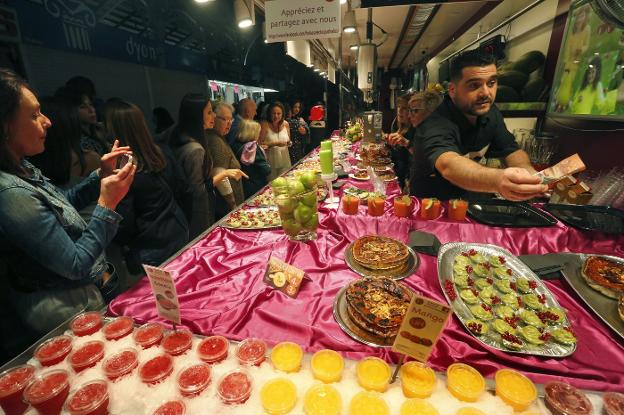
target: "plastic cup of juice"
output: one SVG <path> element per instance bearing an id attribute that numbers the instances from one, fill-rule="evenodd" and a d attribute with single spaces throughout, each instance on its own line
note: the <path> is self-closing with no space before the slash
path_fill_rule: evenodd
<path id="1" fill-rule="evenodd" d="M 387 390 L 391 374 L 390 366 L 382 359 L 375 357 L 366 357 L 358 362 L 356 366 L 356 372 L 359 384 L 365 389 L 371 391 L 384 392 Z"/>
<path id="2" fill-rule="evenodd" d="M 132 348 L 127 348 L 121 350 L 115 354 L 106 358 L 102 365 L 103 370 L 109 380 L 113 381 L 132 372 L 138 365 L 138 354 L 136 350 Z"/>
<path id="3" fill-rule="evenodd" d="M 413 206 L 412 199 L 408 196 L 402 196 L 394 199 L 393 203 L 395 216 L 407 218 L 411 215 L 411 211 Z"/>
<path id="4" fill-rule="evenodd" d="M 376 217 L 377 216 L 383 216 L 384 212 L 385 199 L 379 195 L 375 195 L 371 194 L 368 198 L 367 202 L 368 208 L 368 215 Z"/>
<path id="5" fill-rule="evenodd" d="M 241 365 L 254 365 L 259 366 L 263 362 L 264 362 L 267 349 L 266 343 L 262 340 L 254 338 L 250 338 L 243 341 L 237 346 L 235 354 L 238 360 Z"/>
<path id="6" fill-rule="evenodd" d="M 217 394 L 225 404 L 240 404 L 246 402 L 250 395 L 252 388 L 252 381 L 248 371 L 241 369 L 237 369 L 224 374 L 219 380 L 217 388 Z"/>
<path id="7" fill-rule="evenodd" d="M 468 202 L 466 200 L 458 199 L 449 199 L 448 213 L 448 217 L 453 220 L 462 221 L 465 219 L 468 206 Z"/>
<path id="8" fill-rule="evenodd" d="M 198 357 L 204 362 L 212 364 L 220 362 L 227 358 L 229 349 L 229 342 L 224 336 L 211 336 L 202 340 L 198 346 L 197 351 Z"/>
<path id="9" fill-rule="evenodd" d="M 184 403 L 179 400 L 170 401 L 166 402 L 157 408 L 153 413 L 153 415 L 185 415 L 186 411 L 186 407 Z"/>
<path id="10" fill-rule="evenodd" d="M 379 392 L 362 391 L 354 395 L 349 406 L 349 415 L 389 415 L 390 411 L 387 404 Z"/>
<path id="11" fill-rule="evenodd" d="M 515 411 L 520 412 L 525 410 L 534 402 L 537 397 L 537 391 L 535 386 L 532 381 L 522 374 L 514 370 L 508 369 L 502 369 L 497 371 L 495 375 L 496 391 L 496 395 L 500 397 L 504 402 L 513 407 Z"/>
<path id="12" fill-rule="evenodd" d="M 420 398 L 422 399 L 430 397 L 436 384 L 436 376 L 432 369 L 417 362 L 410 362 L 403 364 L 400 370 L 400 376 L 401 384 L 404 395 L 408 398 Z"/>
<path id="13" fill-rule="evenodd" d="M 441 209 L 441 203 L 438 199 L 432 198 L 424 198 L 422 201 L 420 214 L 421 218 L 429 220 L 436 219 L 440 215 Z"/>
<path id="14" fill-rule="evenodd" d="M 297 399 L 297 393 L 296 388 L 293 382 L 284 378 L 277 378 L 268 381 L 264 384 L 260 392 L 261 402 L 265 412 L 271 415 L 283 415 L 289 413 L 295 406 Z"/>
<path id="15" fill-rule="evenodd" d="M 472 407 L 463 407 L 461 408 L 455 412 L 455 415 L 486 415 L 484 412 L 476 408 Z"/>
<path id="16" fill-rule="evenodd" d="M 148 323 L 138 328 L 134 331 L 133 338 L 136 344 L 144 349 L 160 344 L 162 340 L 164 335 L 164 331 L 162 326 L 156 323 Z"/>
<path id="17" fill-rule="evenodd" d="M 185 397 L 193 397 L 197 396 L 207 388 L 211 380 L 211 369 L 209 365 L 204 363 L 194 364 L 186 367 L 179 372 L 177 376 L 177 382 L 180 393 Z"/>
<path id="18" fill-rule="evenodd" d="M 193 334 L 188 330 L 183 329 L 170 332 L 164 338 L 162 342 L 162 346 L 165 352 L 173 356 L 177 356 L 182 354 L 191 349 L 192 345 Z"/>
<path id="19" fill-rule="evenodd" d="M 134 327 L 134 323 L 132 318 L 126 316 L 122 316 L 114 319 L 108 323 L 103 327 L 103 331 L 106 339 L 110 341 L 114 340 L 118 340 L 128 335 L 133 331 Z"/>
<path id="20" fill-rule="evenodd" d="M 91 341 L 84 344 L 79 348 L 73 351 L 68 358 L 70 364 L 75 372 L 78 373 L 88 368 L 95 366 L 97 362 L 103 359 L 104 355 L 104 342 L 95 340 L 97 341 Z"/>
<path id="21" fill-rule="evenodd" d="M 65 405 L 65 409 L 72 415 L 108 415 L 108 410 L 109 402 L 108 383 L 103 380 L 96 380 L 85 383 L 69 397 Z"/>
<path id="22" fill-rule="evenodd" d="M 72 351 L 72 338 L 66 335 L 62 335 L 50 339 L 38 346 L 34 353 L 34 357 L 40 362 L 42 366 L 51 366 L 59 363 L 64 360 L 67 355 Z"/>
<path id="23" fill-rule="evenodd" d="M 473 402 L 477 401 L 485 389 L 485 382 L 482 375 L 477 370 L 470 366 L 462 363 L 454 363 L 447 368 L 447 387 L 451 394 L 460 400 L 467 402 Z"/>
<path id="24" fill-rule="evenodd" d="M 35 375 L 35 369 L 33 365 L 25 364 L 8 369 L 0 374 L 0 406 L 6 415 L 20 415 L 24 413 L 29 405 L 22 400 L 23 391 Z"/>
<path id="25" fill-rule="evenodd" d="M 304 397 L 304 402 L 303 406 L 305 415 L 339 415 L 342 407 L 342 400 L 340 394 L 333 386 L 325 384 L 318 384 L 309 388 Z"/>
<path id="26" fill-rule="evenodd" d="M 400 411 L 400 415 L 439 415 L 439 413 L 431 404 L 424 400 L 415 398 L 406 400 L 402 405 Z"/>
<path id="27" fill-rule="evenodd" d="M 344 360 L 340 354 L 335 351 L 327 349 L 323 349 L 316 352 L 311 359 L 311 367 L 313 375 L 315 378 L 325 383 L 330 383 L 337 382 L 341 380 L 344 367 Z"/>
<path id="28" fill-rule="evenodd" d="M 342 210 L 344 214 L 349 215 L 353 215 L 358 213 L 359 206 L 360 200 L 357 196 L 349 195 L 342 195 Z"/>
<path id="29" fill-rule="evenodd" d="M 302 348 L 297 344 L 292 342 L 280 342 L 272 349 L 271 356 L 271 360 L 276 369 L 286 372 L 296 372 L 300 371 L 303 354 Z"/>
<path id="30" fill-rule="evenodd" d="M 54 369 L 43 373 L 37 377 L 28 385 L 24 391 L 24 400 L 36 409 L 40 415 L 55 415 L 60 414 L 64 403 L 69 393 L 69 373 L 61 369 Z"/>
<path id="31" fill-rule="evenodd" d="M 139 374 L 141 379 L 144 383 L 153 385 L 162 381 L 172 373 L 173 369 L 173 361 L 170 355 L 164 354 L 155 357 L 142 364 L 139 368 Z"/>
<path id="32" fill-rule="evenodd" d="M 70 322 L 70 327 L 74 335 L 80 337 L 90 335 L 95 333 L 101 329 L 102 325 L 102 315 L 98 312 L 86 312 L 78 315 Z"/>

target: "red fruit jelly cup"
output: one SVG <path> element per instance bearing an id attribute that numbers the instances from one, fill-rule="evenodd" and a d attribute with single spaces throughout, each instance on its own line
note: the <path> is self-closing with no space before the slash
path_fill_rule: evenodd
<path id="1" fill-rule="evenodd" d="M 104 342 L 95 340 L 97 341 L 91 341 L 84 344 L 79 348 L 73 351 L 68 358 L 69 362 L 76 373 L 78 373 L 88 368 L 95 366 L 97 362 L 103 359 L 104 355 Z"/>
<path id="2" fill-rule="evenodd" d="M 112 381 L 130 373 L 135 368 L 138 366 L 138 354 L 136 350 L 132 348 L 127 348 L 121 350 L 115 354 L 105 359 L 102 365 L 103 370 L 107 377 Z"/>
<path id="3" fill-rule="evenodd" d="M 29 405 L 22 400 L 23 392 L 25 388 L 34 377 L 35 369 L 32 365 L 25 364 L 17 366 L 0 373 L 0 406 L 6 415 L 20 415 L 24 413 Z"/>
<path id="4" fill-rule="evenodd" d="M 241 369 L 237 369 L 223 375 L 219 381 L 217 388 L 217 393 L 221 400 L 226 404 L 240 404 L 246 402 L 250 395 L 252 388 L 252 381 L 248 371 Z"/>
<path id="5" fill-rule="evenodd" d="M 82 313 L 75 317 L 70 323 L 70 327 L 74 335 L 81 337 L 93 334 L 97 332 L 102 326 L 102 315 L 98 312 L 85 312 L 87 313 Z"/>
<path id="6" fill-rule="evenodd" d="M 173 372 L 173 360 L 171 356 L 164 354 L 155 357 L 141 365 L 139 369 L 139 374 L 143 382 L 147 384 L 156 384 L 168 377 Z"/>
<path id="7" fill-rule="evenodd" d="M 206 389 L 210 383 L 211 379 L 211 369 L 209 365 L 204 363 L 199 364 L 194 364 L 186 367 L 179 372 L 177 379 L 178 388 L 184 397 L 193 397 L 198 395 Z"/>
<path id="8" fill-rule="evenodd" d="M 154 411 L 153 415 L 184 415 L 186 412 L 186 408 L 183 402 L 175 400 L 177 401 L 169 401 L 165 403 L 159 407 Z"/>
<path id="9" fill-rule="evenodd" d="M 72 415 L 108 415 L 109 398 L 108 387 L 108 383 L 104 380 L 96 380 L 85 383 L 69 397 L 65 405 L 65 409 Z"/>
<path id="10" fill-rule="evenodd" d="M 38 346 L 34 353 L 34 357 L 40 362 L 42 366 L 51 366 L 59 363 L 64 360 L 67 355 L 72 351 L 72 337 L 65 335 L 61 335 L 48 340 Z"/>
<path id="11" fill-rule="evenodd" d="M 202 340 L 198 346 L 197 351 L 198 357 L 203 361 L 207 363 L 217 363 L 227 359 L 229 348 L 229 342 L 224 336 L 211 336 Z"/>
<path id="12" fill-rule="evenodd" d="M 54 369 L 43 373 L 37 377 L 28 385 L 24 391 L 24 400 L 36 409 L 40 415 L 56 415 L 60 413 L 64 403 L 69 393 L 69 373 L 61 369 Z"/>
<path id="13" fill-rule="evenodd" d="M 250 338 L 243 341 L 237 346 L 235 354 L 241 365 L 254 365 L 259 366 L 263 362 L 264 362 L 267 349 L 266 343 L 262 340 L 254 338 Z"/>
<path id="14" fill-rule="evenodd" d="M 149 348 L 155 345 L 158 345 L 162 341 L 164 333 L 162 326 L 156 323 L 147 323 L 135 330 L 133 336 L 135 343 L 145 349 Z"/>
<path id="15" fill-rule="evenodd" d="M 192 340 L 193 336 L 191 332 L 183 329 L 170 332 L 164 338 L 162 342 L 162 346 L 165 352 L 173 356 L 177 356 L 182 354 L 192 348 Z"/>
<path id="16" fill-rule="evenodd" d="M 132 318 L 125 316 L 121 316 L 116 318 L 108 323 L 103 327 L 103 331 L 106 339 L 109 340 L 118 340 L 126 336 L 132 332 L 134 328 L 134 323 Z"/>

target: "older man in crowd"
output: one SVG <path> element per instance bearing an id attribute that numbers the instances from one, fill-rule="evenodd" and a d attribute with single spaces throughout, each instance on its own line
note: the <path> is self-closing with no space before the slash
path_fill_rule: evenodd
<path id="1" fill-rule="evenodd" d="M 241 121 L 244 120 L 250 121 L 253 120 L 256 114 L 257 107 L 255 102 L 249 98 L 243 98 L 239 103 L 238 114 L 234 117 L 232 125 L 229 132 L 226 137 L 227 143 L 231 146 L 236 140 L 238 133 L 238 128 Z"/>

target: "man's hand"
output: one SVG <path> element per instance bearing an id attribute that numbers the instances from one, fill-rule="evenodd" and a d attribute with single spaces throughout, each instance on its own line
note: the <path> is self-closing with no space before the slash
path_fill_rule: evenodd
<path id="1" fill-rule="evenodd" d="M 392 133 L 387 136 L 387 137 L 386 141 L 392 146 L 397 146 L 408 147 L 409 143 L 409 141 L 399 133 Z"/>
<path id="2" fill-rule="evenodd" d="M 502 170 L 497 186 L 497 190 L 505 199 L 513 201 L 522 201 L 541 196 L 548 190 L 548 186 L 541 183 L 541 178 L 530 173 L 526 169 L 515 167 L 512 167 Z"/>
<path id="3" fill-rule="evenodd" d="M 224 171 L 225 177 L 226 177 L 234 179 L 238 181 L 243 177 L 247 179 L 249 178 L 248 175 L 239 169 L 227 169 Z"/>

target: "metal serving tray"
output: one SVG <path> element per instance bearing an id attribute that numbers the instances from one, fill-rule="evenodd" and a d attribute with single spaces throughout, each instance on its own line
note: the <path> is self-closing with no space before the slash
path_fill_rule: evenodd
<path id="1" fill-rule="evenodd" d="M 411 247 L 407 246 L 409 253 L 408 259 L 406 265 L 397 272 L 388 272 L 388 270 L 372 270 L 364 267 L 357 263 L 353 256 L 352 250 L 353 246 L 353 242 L 345 249 L 344 253 L 345 261 L 349 268 L 359 275 L 365 277 L 387 277 L 396 280 L 401 280 L 413 274 L 418 267 L 419 263 L 419 259 L 418 255 Z"/>
<path id="2" fill-rule="evenodd" d="M 233 226 L 228 222 L 232 214 L 239 211 L 243 211 L 247 213 L 264 212 L 272 211 L 277 213 L 277 207 L 260 207 L 262 208 L 239 209 L 229 214 L 223 220 L 220 224 L 223 227 L 231 229 L 242 230 L 261 230 L 266 229 L 281 228 L 281 221 L 276 224 L 265 224 L 265 226 Z"/>
<path id="3" fill-rule="evenodd" d="M 553 295 L 544 284 L 527 265 L 514 256 L 508 251 L 495 245 L 485 244 L 449 243 L 442 246 L 438 255 L 438 276 L 442 291 L 457 317 L 471 335 L 485 344 L 495 349 L 512 353 L 553 357 L 565 357 L 571 355 L 576 349 L 576 345 L 566 345 L 550 342 L 540 346 L 532 345 L 525 341 L 522 350 L 513 350 L 505 347 L 500 339 L 500 335 L 492 329 L 485 335 L 479 336 L 472 333 L 466 326 L 467 321 L 474 318 L 468 307 L 460 297 L 456 285 L 457 298 L 453 301 L 449 298 L 444 287 L 445 281 L 448 280 L 454 283 L 453 265 L 455 257 L 463 252 L 473 249 L 482 254 L 493 256 L 501 256 L 507 261 L 505 265 L 513 271 L 514 275 L 520 275 L 536 282 L 537 286 L 534 293 L 545 295 L 546 301 L 545 306 L 562 308 Z"/>
<path id="4" fill-rule="evenodd" d="M 468 215 L 477 221 L 491 226 L 512 227 L 542 227 L 551 226 L 557 223 L 555 219 L 526 203 L 513 202 L 504 200 L 492 199 L 480 200 L 470 201 L 469 206 L 467 211 Z"/>

